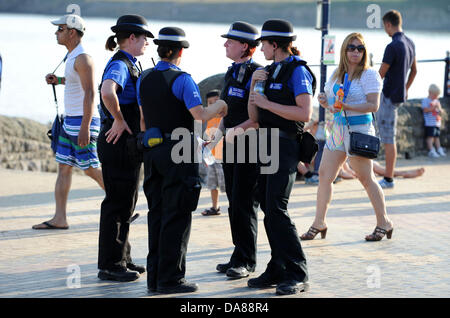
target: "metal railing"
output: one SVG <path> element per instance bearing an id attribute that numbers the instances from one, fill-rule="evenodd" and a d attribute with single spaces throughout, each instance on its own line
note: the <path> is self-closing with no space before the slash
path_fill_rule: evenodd
<path id="1" fill-rule="evenodd" d="M 442 59 L 431 59 L 417 60 L 417 63 L 428 63 L 441 62 L 445 62 L 444 80 L 443 87 L 443 93 L 444 97 L 450 97 L 450 51 L 446 51 L 446 57 Z M 383 64 L 379 62 L 375 63 L 373 61 L 373 55 L 371 52 L 369 56 L 370 62 L 370 66 L 379 65 Z M 319 67 L 322 65 L 318 64 L 311 64 L 313 65 L 308 64 L 308 66 L 313 67 Z M 338 64 L 327 64 L 327 66 L 338 66 Z"/>

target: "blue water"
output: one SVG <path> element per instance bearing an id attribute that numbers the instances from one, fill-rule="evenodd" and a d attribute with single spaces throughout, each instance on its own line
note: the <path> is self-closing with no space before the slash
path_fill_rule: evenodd
<path id="1" fill-rule="evenodd" d="M 0 114 L 4 115 L 25 117 L 46 123 L 54 118 L 55 108 L 51 86 L 46 85 L 44 78 L 47 73 L 52 72 L 65 55 L 66 49 L 56 43 L 56 27 L 49 22 L 58 17 L 52 16 L 13 14 L 0 14 L 0 53 L 3 59 L 3 70 L 0 97 Z M 225 72 L 231 61 L 225 57 L 224 40 L 220 35 L 226 33 L 229 28 L 229 24 L 177 23 L 168 21 L 149 21 L 150 30 L 156 35 L 163 26 L 176 25 L 185 30 L 191 46 L 184 53 L 181 68 L 191 74 L 197 83 L 211 75 Z M 85 47 L 94 59 L 96 79 L 100 80 L 104 66 L 112 53 L 105 50 L 104 45 L 108 36 L 112 34 L 110 27 L 116 23 L 116 18 L 98 18 L 86 17 L 87 29 L 83 41 Z M 446 51 L 450 49 L 450 32 L 409 32 L 405 32 L 415 42 L 417 59 L 440 59 L 445 57 Z M 409 92 L 409 98 L 421 98 L 426 96 L 429 84 L 435 83 L 442 88 L 444 77 L 444 62 L 418 64 L 418 74 Z M 373 53 L 375 62 L 381 61 L 385 46 L 391 41 L 382 29 L 342 30 L 330 30 L 330 34 L 336 36 L 336 52 L 339 52 L 341 43 L 347 34 L 356 31 L 364 34 L 369 53 Z M 296 27 L 294 31 L 299 36 L 294 44 L 300 49 L 303 58 L 311 64 L 320 64 L 321 32 L 311 28 Z M 151 57 L 157 60 L 156 45 L 150 44 L 145 55 L 139 58 L 144 68 L 152 67 Z M 254 57 L 256 61 L 264 65 L 269 64 L 258 49 Z M 59 86 L 57 91 L 60 108 L 63 109 L 63 87 Z M 63 65 L 57 72 L 58 76 L 64 73 Z M 320 79 L 319 68 L 312 68 Z M 329 75 L 335 67 L 328 67 Z M 313 103 L 318 104 L 315 98 Z"/>

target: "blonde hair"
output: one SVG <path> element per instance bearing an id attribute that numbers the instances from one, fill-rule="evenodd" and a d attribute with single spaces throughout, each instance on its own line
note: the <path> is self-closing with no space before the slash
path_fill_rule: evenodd
<path id="1" fill-rule="evenodd" d="M 351 33 L 345 38 L 341 47 L 340 54 L 340 61 L 335 73 L 334 74 L 333 79 L 338 80 L 342 80 L 345 73 L 348 73 L 349 65 L 347 54 L 347 46 L 355 39 L 359 40 L 366 48 L 365 44 L 364 39 L 361 33 Z M 361 60 L 354 72 L 349 80 L 357 79 L 361 77 L 362 73 L 369 68 L 369 63 L 367 49 L 365 49 Z"/>
<path id="2" fill-rule="evenodd" d="M 433 94 L 437 94 L 439 97 L 441 90 L 440 92 L 440 88 L 435 84 L 431 84 L 429 87 L 429 93 Z"/>

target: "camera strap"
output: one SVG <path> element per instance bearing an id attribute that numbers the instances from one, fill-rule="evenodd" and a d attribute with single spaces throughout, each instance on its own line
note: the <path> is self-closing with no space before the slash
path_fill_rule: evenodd
<path id="1" fill-rule="evenodd" d="M 55 103 L 57 116 L 59 117 L 59 111 L 57 98 L 55 86 L 57 85 L 53 84 L 52 83 L 52 87 L 54 96 L 54 101 Z M 63 59 L 58 65 L 52 73 L 53 75 L 56 71 L 60 66 L 60 65 L 66 61 L 69 53 L 67 53 L 65 57 Z"/>

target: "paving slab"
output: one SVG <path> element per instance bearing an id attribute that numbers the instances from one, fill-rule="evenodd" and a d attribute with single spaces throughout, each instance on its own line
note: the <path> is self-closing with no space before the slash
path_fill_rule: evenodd
<path id="1" fill-rule="evenodd" d="M 205 217 L 200 213 L 211 204 L 208 190 L 202 191 L 198 208 L 193 214 L 192 230 L 187 255 L 187 280 L 198 283 L 200 291 L 189 294 L 163 295 L 148 292 L 146 288 L 146 273 L 136 282 L 120 283 L 100 281 L 97 277 L 98 234 L 100 207 L 104 194 L 89 177 L 74 174 L 68 207 L 69 230 L 32 230 L 31 225 L 50 219 L 53 215 L 56 174 L 7 170 L 0 170 L 0 298 L 72 298 L 92 297 L 149 298 L 185 297 L 194 298 L 276 298 L 274 289 L 259 290 L 247 288 L 247 279 L 231 280 L 215 271 L 217 263 L 227 262 L 233 250 L 227 212 L 227 201 L 224 192 L 220 196 L 221 215 Z M 310 288 L 308 292 L 282 298 L 341 297 L 450 297 L 450 248 L 450 158 L 431 159 L 421 156 L 412 160 L 399 160 L 397 168 L 404 169 L 425 166 L 425 175 L 415 179 L 396 178 L 395 189 L 385 190 L 388 213 L 395 225 L 393 239 L 367 243 L 363 238 L 374 230 L 375 216 L 367 195 L 357 180 L 343 181 L 335 185 L 333 198 L 327 220 L 329 228 L 326 239 L 302 242 L 309 268 Z M 300 235 L 308 229 L 314 219 L 317 187 L 305 185 L 303 181 L 296 181 L 289 204 L 289 213 Z M 133 258 L 137 264 L 145 264 L 147 252 L 147 204 L 141 188 L 136 210 L 141 216 L 131 225 L 130 236 Z M 249 277 L 255 277 L 263 272 L 270 257 L 270 249 L 263 224 L 263 212 L 259 212 L 258 255 L 256 272 Z"/>

